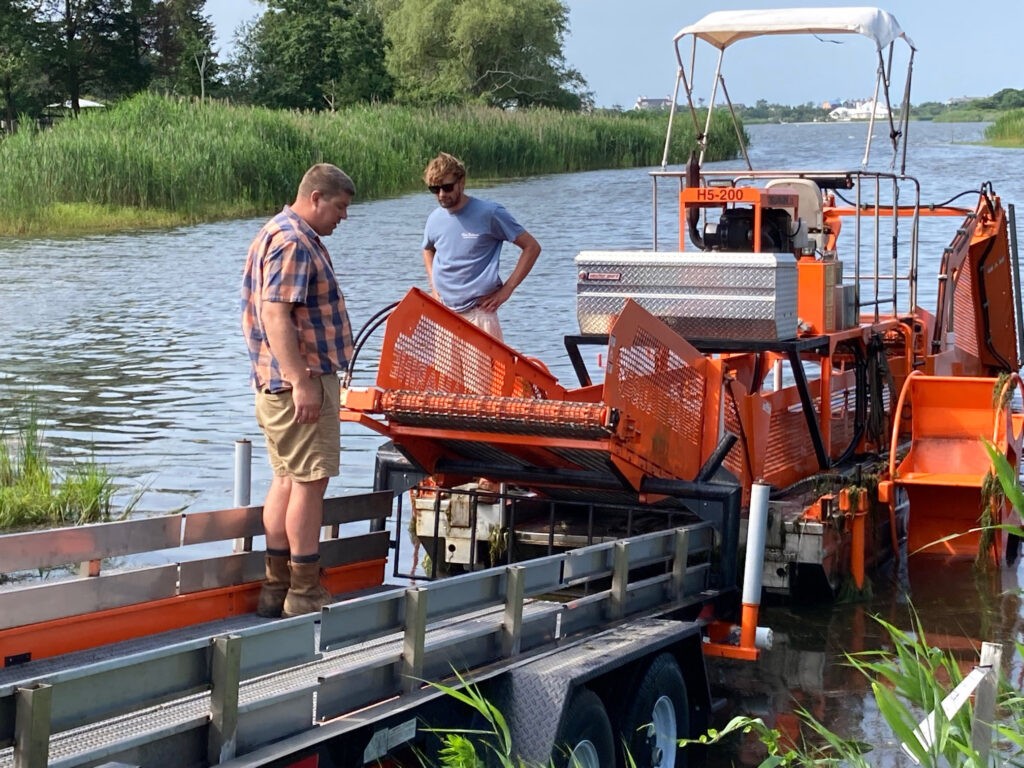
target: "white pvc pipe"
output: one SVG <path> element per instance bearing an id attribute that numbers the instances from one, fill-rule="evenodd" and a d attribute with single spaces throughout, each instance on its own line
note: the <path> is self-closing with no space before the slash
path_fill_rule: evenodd
<path id="1" fill-rule="evenodd" d="M 766 536 L 770 486 L 756 481 L 751 487 L 751 496 L 748 523 L 742 601 L 743 605 L 761 605 L 762 574 Z"/>
<path id="2" fill-rule="evenodd" d="M 251 499 L 251 468 L 252 444 L 248 439 L 235 440 L 234 487 L 234 507 L 246 507 L 250 505 Z"/>

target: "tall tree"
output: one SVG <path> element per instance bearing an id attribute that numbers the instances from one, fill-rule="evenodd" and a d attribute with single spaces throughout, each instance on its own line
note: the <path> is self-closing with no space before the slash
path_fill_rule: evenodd
<path id="1" fill-rule="evenodd" d="M 413 100 L 461 100 L 472 97 L 500 107 L 544 105 L 577 110 L 591 101 L 581 74 L 566 65 L 563 52 L 564 37 L 568 29 L 568 9 L 560 0 L 378 0 L 390 46 L 387 66 L 398 82 L 400 95 Z"/>
<path id="2" fill-rule="evenodd" d="M 83 90 L 91 89 L 108 99 L 130 94 L 149 86 L 149 51 L 148 30 L 153 0 L 42 0 L 44 16 L 52 30 L 53 42 L 49 54 L 55 79 L 59 80 L 75 114 L 79 113 Z"/>
<path id="3" fill-rule="evenodd" d="M 205 0 L 162 0 L 154 5 L 153 40 L 154 70 L 152 86 L 178 94 L 204 96 L 208 85 L 219 76 L 217 53 L 213 48 L 214 29 L 209 17 L 205 15 Z"/>
<path id="4" fill-rule="evenodd" d="M 359 102 L 391 99 L 393 86 L 384 64 L 385 45 L 381 23 L 366 0 L 268 0 L 266 13 L 243 32 L 232 66 L 234 87 L 242 87 L 253 101 L 269 106 L 308 109 L 326 109 Z"/>
<path id="5" fill-rule="evenodd" d="M 32 69 L 32 60 L 39 41 L 39 30 L 31 8 L 25 0 L 0 0 L 0 93 L 3 99 L 3 122 L 9 131 L 13 131 L 18 111 L 18 97 L 26 92 L 26 81 L 29 77 Z"/>
<path id="6" fill-rule="evenodd" d="M 151 77 L 150 32 L 154 12 L 152 0 L 104 0 L 104 2 L 94 2 L 91 14 L 91 49 L 96 62 L 93 87 L 97 95 L 107 98 L 114 98 L 135 93 L 148 87 Z"/>
<path id="7" fill-rule="evenodd" d="M 92 39 L 87 32 L 92 26 L 93 1 L 89 0 L 47 0 L 44 10 L 54 30 L 52 57 L 56 79 L 62 83 L 64 92 L 70 101 L 71 108 L 76 116 L 79 114 L 83 83 L 91 78 L 89 65 Z"/>

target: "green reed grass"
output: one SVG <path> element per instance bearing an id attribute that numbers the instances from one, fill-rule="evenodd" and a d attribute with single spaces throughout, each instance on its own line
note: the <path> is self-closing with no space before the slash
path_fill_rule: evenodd
<path id="1" fill-rule="evenodd" d="M 67 472 L 60 473 L 52 467 L 43 443 L 36 409 L 30 405 L 24 422 L 13 429 L 0 428 L 0 530 L 99 522 L 111 519 L 112 496 L 115 491 L 112 479 L 104 468 L 91 461 L 75 463 Z"/>
<path id="2" fill-rule="evenodd" d="M 1007 112 L 998 117 L 993 125 L 986 128 L 985 137 L 988 142 L 997 146 L 1018 147 L 1024 147 L 1024 108 Z"/>
<path id="3" fill-rule="evenodd" d="M 667 113 L 568 113 L 550 110 L 504 111 L 480 106 L 413 108 L 390 105 L 358 106 L 334 113 L 306 113 L 174 100 L 146 93 L 104 111 L 94 111 L 41 132 L 24 131 L 0 143 L 0 234 L 98 230 L 128 226 L 162 226 L 270 212 L 292 199 L 298 180 L 311 163 L 327 161 L 346 169 L 356 182 L 359 200 L 382 198 L 417 189 L 424 164 L 441 149 L 461 157 L 475 180 L 610 168 L 653 166 L 661 163 Z M 708 160 L 736 156 L 739 147 L 727 115 L 721 113 L 711 133 Z M 670 161 L 681 164 L 695 142 L 693 129 L 681 114 Z"/>

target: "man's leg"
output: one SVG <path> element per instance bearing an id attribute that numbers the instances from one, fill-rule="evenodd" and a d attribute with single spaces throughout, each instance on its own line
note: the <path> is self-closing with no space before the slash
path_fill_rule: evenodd
<path id="1" fill-rule="evenodd" d="M 497 312 L 484 310 L 474 307 L 461 315 L 474 325 L 498 340 L 503 342 L 503 336 Z M 500 483 L 483 477 L 477 479 L 477 490 L 488 495 L 480 496 L 480 502 L 489 503 L 498 500 L 492 493 L 500 490 Z M 485 369 L 478 372 L 480 379 L 484 380 L 492 373 L 489 366 Z"/>
<path id="2" fill-rule="evenodd" d="M 292 483 L 291 478 L 274 475 L 265 500 L 263 518 L 266 542 L 265 577 L 258 600 L 257 613 L 262 617 L 275 618 L 280 616 L 287 593 L 290 588 L 290 577 L 289 564 L 290 555 L 285 523 Z"/>
<path id="3" fill-rule="evenodd" d="M 283 605 L 282 616 L 289 617 L 317 611 L 330 602 L 330 592 L 320 583 L 320 567 L 319 542 L 323 517 L 323 497 L 330 479 L 323 479 L 305 482 L 293 480 L 286 519 L 286 526 L 292 554 L 290 563 L 291 585 Z"/>
<path id="4" fill-rule="evenodd" d="M 289 545 L 293 557 L 317 555 L 319 551 L 319 545 L 323 516 L 323 499 L 330 478 L 324 478 L 306 482 L 295 480 L 291 481 L 291 492 L 288 497 L 287 512 L 284 520 L 287 536 L 285 545 Z"/>
<path id="5" fill-rule="evenodd" d="M 286 517 L 290 502 L 290 494 L 293 484 L 291 478 L 283 476 L 274 475 L 264 503 L 263 518 L 267 550 L 289 551 L 289 541 L 286 528 Z"/>

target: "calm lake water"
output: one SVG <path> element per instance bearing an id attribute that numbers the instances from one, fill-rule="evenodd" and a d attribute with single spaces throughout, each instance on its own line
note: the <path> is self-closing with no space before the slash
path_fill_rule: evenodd
<path id="1" fill-rule="evenodd" d="M 231 507 L 234 440 L 253 440 L 253 503 L 260 503 L 271 478 L 247 386 L 248 362 L 239 328 L 238 289 L 246 249 L 265 217 L 185 228 L 70 239 L 0 240 L 0 424 L 9 424 L 34 397 L 55 464 L 93 457 L 117 477 L 121 503 L 143 488 L 139 514 Z M 646 168 L 527 178 L 469 192 L 500 200 L 537 238 L 545 249 L 535 269 L 501 313 L 508 344 L 543 361 L 564 381 L 575 380 L 563 346 L 563 334 L 576 332 L 574 257 L 579 250 L 652 247 L 651 182 Z M 776 646 L 752 674 L 718 663 L 712 670 L 731 693 L 730 707 L 785 726 L 795 705 L 803 706 L 843 733 L 895 745 L 862 678 L 840 663 L 842 651 L 880 646 L 883 635 L 872 613 L 909 627 L 907 599 L 880 583 L 868 606 L 805 609 L 775 606 L 764 612 L 762 623 L 776 627 Z M 423 221 L 436 203 L 426 192 L 389 200 L 356 204 L 328 242 L 356 330 L 379 308 L 402 297 L 411 285 L 427 287 L 419 249 Z M 989 180 L 1005 202 L 1024 204 L 1024 150 L 978 147 L 983 125 L 913 123 L 906 170 L 921 181 L 922 202 L 938 203 Z M 969 570 L 943 568 L 915 575 L 911 596 L 928 630 L 975 641 L 1020 639 L 1022 627 L 1015 572 L 979 586 Z M 750 155 L 755 168 L 857 168 L 863 155 L 864 124 L 752 125 Z M 344 424 L 342 474 L 330 482 L 329 495 L 370 489 L 378 437 Z M 952 234 L 951 221 L 924 221 L 922 234 L 920 304 L 933 310 L 937 261 Z M 372 384 L 380 331 L 362 354 L 355 384 Z M 672 201 L 667 184 L 663 189 L 661 248 L 674 242 Z M 889 159 L 880 126 L 870 166 L 881 170 Z M 753 749 L 730 753 L 722 762 L 757 763 Z M 876 765 L 903 765 L 895 747 L 877 756 Z M 515 255 L 506 251 L 504 273 L 512 269 Z M 1020 685 L 1020 659 L 1011 668 Z"/>

